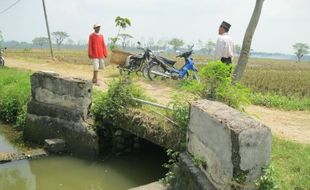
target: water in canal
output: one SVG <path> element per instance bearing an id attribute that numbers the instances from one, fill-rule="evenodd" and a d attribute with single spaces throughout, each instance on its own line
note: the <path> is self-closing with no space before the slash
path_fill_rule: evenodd
<path id="1" fill-rule="evenodd" d="M 119 157 L 111 158 L 105 161 L 87 161 L 67 156 L 59 156 L 49 157 L 42 159 L 27 161 L 17 161 L 0 165 L 0 190 L 123 190 L 145 184 L 155 181 L 164 176 L 164 171 L 161 166 L 163 163 L 165 158 L 165 154 L 163 150 L 157 147 L 153 147 L 152 150 L 148 149 L 150 151 L 143 151 L 143 153 L 131 155 L 126 157 Z M 14 146 L 10 144 L 3 134 L 0 133 L 0 152 L 12 152 L 17 150 Z"/>

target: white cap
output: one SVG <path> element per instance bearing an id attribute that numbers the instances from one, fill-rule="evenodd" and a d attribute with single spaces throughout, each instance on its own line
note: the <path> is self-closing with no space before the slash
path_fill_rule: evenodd
<path id="1" fill-rule="evenodd" d="M 93 28 L 96 28 L 101 26 L 101 24 L 97 23 L 95 24 L 94 24 Z"/>

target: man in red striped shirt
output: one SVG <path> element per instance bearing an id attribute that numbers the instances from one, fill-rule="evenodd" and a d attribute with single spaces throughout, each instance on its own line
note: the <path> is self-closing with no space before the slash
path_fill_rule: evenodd
<path id="1" fill-rule="evenodd" d="M 94 30 L 94 32 L 89 36 L 88 51 L 88 55 L 93 65 L 93 70 L 94 70 L 92 82 L 97 85 L 98 85 L 98 70 L 104 68 L 104 62 L 103 58 L 106 58 L 108 54 L 107 48 L 105 43 L 103 35 L 100 32 L 100 24 L 95 24 L 93 28 Z"/>

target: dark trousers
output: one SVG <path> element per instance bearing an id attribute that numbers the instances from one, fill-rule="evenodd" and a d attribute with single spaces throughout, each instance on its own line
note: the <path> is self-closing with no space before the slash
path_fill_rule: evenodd
<path id="1" fill-rule="evenodd" d="M 221 58 L 221 62 L 225 64 L 230 67 L 229 70 L 229 75 L 228 78 L 230 76 L 232 69 L 232 62 L 231 57 L 227 58 L 223 57 Z"/>
<path id="2" fill-rule="evenodd" d="M 221 62 L 227 64 L 228 65 L 232 63 L 231 57 L 225 58 L 226 57 L 222 57 L 221 60 Z"/>

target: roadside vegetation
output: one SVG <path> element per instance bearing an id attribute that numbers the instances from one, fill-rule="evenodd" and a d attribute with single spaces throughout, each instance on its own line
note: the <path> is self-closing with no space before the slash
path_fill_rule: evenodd
<path id="1" fill-rule="evenodd" d="M 30 72 L 24 71 L 20 71 L 13 69 L 6 68 L 2 68 L 0 71 L 0 120 L 5 123 L 12 124 L 17 128 L 22 130 L 24 126 L 26 109 L 27 104 L 30 98 L 31 89 L 30 84 Z"/>

